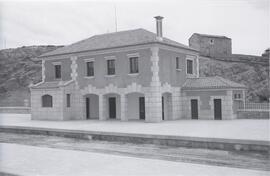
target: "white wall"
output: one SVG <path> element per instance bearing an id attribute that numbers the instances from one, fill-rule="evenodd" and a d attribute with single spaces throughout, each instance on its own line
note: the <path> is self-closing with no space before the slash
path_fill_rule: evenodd
<path id="1" fill-rule="evenodd" d="M 172 97 L 171 93 L 165 93 L 162 95 L 164 98 L 164 120 L 171 120 L 172 118 Z"/>
<path id="2" fill-rule="evenodd" d="M 89 95 L 84 96 L 84 106 L 86 106 L 86 98 L 89 98 L 90 102 L 89 103 L 89 113 L 90 117 L 88 118 L 93 119 L 98 119 L 99 117 L 99 98 L 98 96 L 93 94 L 89 94 Z M 86 107 L 85 109 L 85 119 L 86 117 Z"/>
<path id="3" fill-rule="evenodd" d="M 63 120 L 63 94 L 62 90 L 58 88 L 58 89 L 38 90 L 31 90 L 31 119 L 34 120 Z M 50 95 L 51 95 L 53 99 L 53 107 L 42 107 L 42 96 L 47 94 Z"/>
<path id="4" fill-rule="evenodd" d="M 140 93 L 131 93 L 126 96 L 127 100 L 127 118 L 133 120 L 138 120 L 140 119 L 139 108 L 139 97 L 144 97 L 144 95 Z"/>
<path id="5" fill-rule="evenodd" d="M 139 94 L 133 93 L 128 95 L 127 96 L 127 119 L 139 119 L 139 96 L 140 98 Z"/>

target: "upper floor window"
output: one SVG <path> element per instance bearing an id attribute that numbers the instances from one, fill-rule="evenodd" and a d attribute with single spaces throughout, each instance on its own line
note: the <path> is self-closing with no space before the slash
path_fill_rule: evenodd
<path id="1" fill-rule="evenodd" d="M 210 39 L 210 44 L 213 45 L 214 43 L 214 39 Z"/>
<path id="2" fill-rule="evenodd" d="M 42 98 L 42 107 L 52 107 L 53 106 L 52 101 L 52 96 L 50 95 L 43 95 Z"/>
<path id="3" fill-rule="evenodd" d="M 59 64 L 55 65 L 54 64 L 55 70 L 55 79 L 61 79 L 61 65 Z"/>
<path id="4" fill-rule="evenodd" d="M 180 58 L 178 57 L 176 57 L 176 69 L 180 69 Z"/>
<path id="5" fill-rule="evenodd" d="M 193 74 L 193 60 L 187 59 L 187 74 Z"/>
<path id="6" fill-rule="evenodd" d="M 92 61 L 87 61 L 86 64 L 87 69 L 86 67 L 86 73 L 88 77 L 94 76 L 94 62 Z"/>
<path id="7" fill-rule="evenodd" d="M 108 59 L 107 62 L 107 74 L 110 75 L 115 75 L 115 59 Z"/>
<path id="8" fill-rule="evenodd" d="M 139 71 L 138 61 L 138 57 L 131 57 L 129 58 L 130 64 L 130 72 L 131 74 L 136 73 L 140 72 Z"/>
<path id="9" fill-rule="evenodd" d="M 66 94 L 66 106 L 68 107 L 72 106 L 70 104 L 70 100 L 71 94 Z"/>

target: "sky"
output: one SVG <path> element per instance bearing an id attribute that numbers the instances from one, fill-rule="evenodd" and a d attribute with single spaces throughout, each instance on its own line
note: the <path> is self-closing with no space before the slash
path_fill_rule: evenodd
<path id="1" fill-rule="evenodd" d="M 67 45 L 90 37 L 94 35 L 112 32 L 116 31 L 115 19 L 117 19 L 117 31 L 127 30 L 139 28 L 143 28 L 153 32 L 156 32 L 154 16 L 160 15 L 164 17 L 163 24 L 163 36 L 184 44 L 188 45 L 188 39 L 194 33 L 198 33 L 220 35 L 224 35 L 232 39 L 232 51 L 236 54 L 242 54 L 261 55 L 265 49 L 270 47 L 270 0 L 166 0 L 110 0 L 74 1 L 70 0 L 46 1 L 4 1 L 0 0 L 0 49 L 34 45 Z"/>

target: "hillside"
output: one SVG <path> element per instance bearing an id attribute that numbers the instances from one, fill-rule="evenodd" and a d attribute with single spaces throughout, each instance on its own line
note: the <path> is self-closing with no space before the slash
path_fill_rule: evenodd
<path id="1" fill-rule="evenodd" d="M 31 82 L 36 83 L 41 81 L 41 62 L 33 59 L 42 54 L 53 50 L 62 46 L 30 46 L 28 47 L 23 47 L 11 49 L 0 50 L 0 106 L 22 106 L 24 99 L 29 99 L 30 94 L 29 91 L 28 86 Z M 244 84 L 249 87 L 248 94 L 248 99 L 251 101 L 265 101 L 269 96 L 269 92 L 268 88 L 269 84 L 269 62 L 260 62 L 255 59 L 250 62 L 241 55 L 242 59 L 235 60 L 237 59 L 230 60 L 222 58 L 216 58 L 212 59 L 208 58 L 201 59 L 200 64 L 200 72 L 201 76 L 211 76 L 218 75 Z"/>
<path id="2" fill-rule="evenodd" d="M 249 101 L 256 102 L 260 102 L 269 101 L 270 94 L 269 89 L 269 59 L 260 57 L 249 57 L 251 56 L 244 57 L 244 55 L 234 55 L 234 57 L 222 58 L 204 58 L 200 60 L 200 76 L 213 76 L 217 75 L 245 85 L 248 87 L 247 98 Z"/>
<path id="3" fill-rule="evenodd" d="M 32 60 L 43 53 L 48 52 L 54 50 L 61 46 L 29 46 L 27 47 L 23 47 L 11 49 L 0 50 L 0 106 L 22 106 L 24 99 L 29 99 L 29 91 L 28 86 L 31 82 L 36 83 L 41 81 L 41 62 Z"/>

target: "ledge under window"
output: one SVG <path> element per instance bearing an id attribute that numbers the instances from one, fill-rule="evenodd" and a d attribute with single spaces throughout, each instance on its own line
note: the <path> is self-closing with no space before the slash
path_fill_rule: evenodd
<path id="1" fill-rule="evenodd" d="M 117 75 L 113 74 L 115 75 L 106 75 L 104 76 L 110 78 L 111 77 L 115 77 Z"/>
<path id="2" fill-rule="evenodd" d="M 138 76 L 140 74 L 138 73 L 130 73 L 127 75 L 132 76 Z"/>
<path id="3" fill-rule="evenodd" d="M 95 77 L 93 76 L 86 76 L 83 78 L 89 79 L 93 79 Z"/>
<path id="4" fill-rule="evenodd" d="M 195 74 L 191 74 L 187 73 L 186 76 L 189 78 L 195 78 L 197 76 Z"/>
<path id="5" fill-rule="evenodd" d="M 180 71 L 179 72 L 183 70 L 181 68 L 177 68 L 179 69 L 176 69 L 176 71 Z"/>

